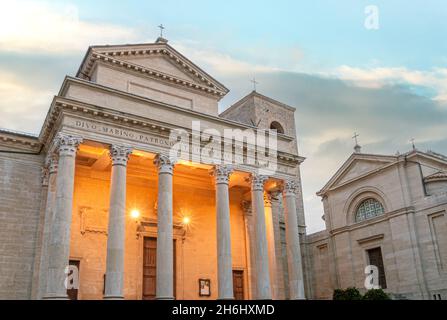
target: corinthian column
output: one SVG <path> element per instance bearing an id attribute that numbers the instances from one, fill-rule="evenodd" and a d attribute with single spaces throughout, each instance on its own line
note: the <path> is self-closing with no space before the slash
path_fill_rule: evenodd
<path id="1" fill-rule="evenodd" d="M 277 264 L 275 246 L 274 220 L 273 215 L 279 214 L 277 212 L 273 212 L 273 207 L 272 203 L 273 197 L 271 193 L 267 193 L 264 198 L 264 204 L 266 228 L 266 232 L 268 248 L 269 267 L 271 284 L 272 299 L 278 299 L 279 294 L 278 287 L 279 283 L 277 277 Z"/>
<path id="2" fill-rule="evenodd" d="M 127 164 L 129 157 L 133 149 L 124 146 L 112 145 L 110 151 L 110 157 L 112 161 L 109 214 L 107 246 L 106 271 L 106 278 L 104 299 L 123 299 L 124 254 L 125 238 L 126 186 L 126 180 Z"/>
<path id="3" fill-rule="evenodd" d="M 255 252 L 256 284 L 257 295 L 256 299 L 271 299 L 272 297 L 271 293 L 269 269 L 268 244 L 267 243 L 266 229 L 264 205 L 264 184 L 267 179 L 267 177 L 261 175 L 251 174 L 250 178 L 252 199 L 252 207 L 255 223 L 255 244 L 254 248 Z"/>
<path id="4" fill-rule="evenodd" d="M 73 192 L 74 186 L 75 158 L 78 147 L 82 140 L 81 138 L 59 133 L 56 139 L 57 150 L 59 154 L 58 167 L 58 172 L 56 180 L 56 187 L 55 206 L 53 215 L 49 248 L 47 285 L 45 299 L 67 299 L 65 280 L 66 275 L 65 271 L 69 263 L 70 237 L 70 233 L 72 217 Z"/>
<path id="5" fill-rule="evenodd" d="M 290 299 L 305 299 L 301 254 L 297 219 L 296 200 L 296 196 L 295 192 L 297 187 L 296 182 L 292 180 L 288 180 L 284 184 L 283 194 L 285 206 L 285 216 L 286 238 L 289 283 Z"/>
<path id="6" fill-rule="evenodd" d="M 46 292 L 47 277 L 48 271 L 48 250 L 50 239 L 52 222 L 56 196 L 56 180 L 58 164 L 58 156 L 54 153 L 47 156 L 45 165 L 46 169 L 47 195 L 44 218 L 44 223 L 42 235 L 42 245 L 40 258 L 40 262 L 38 284 L 37 299 L 42 299 L 42 298 Z"/>
<path id="7" fill-rule="evenodd" d="M 230 166 L 216 165 L 210 173 L 214 177 L 216 192 L 216 216 L 217 238 L 218 290 L 218 299 L 234 299 L 233 289 L 232 270 L 231 241 L 230 216 L 229 199 L 228 185 L 229 181 L 229 177 L 233 170 Z"/>
<path id="8" fill-rule="evenodd" d="M 157 213 L 158 217 L 157 232 L 157 242 L 156 279 L 156 299 L 163 300 L 174 300 L 173 287 L 173 203 L 172 180 L 174 161 L 166 155 L 158 154 L 153 162 L 157 166 L 158 172 L 158 200 Z"/>

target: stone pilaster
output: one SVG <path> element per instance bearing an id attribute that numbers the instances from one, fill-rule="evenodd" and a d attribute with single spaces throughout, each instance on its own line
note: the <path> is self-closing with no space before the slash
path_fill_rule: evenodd
<path id="1" fill-rule="evenodd" d="M 296 203 L 296 195 L 297 185 L 295 181 L 291 180 L 284 181 L 283 198 L 284 196 L 285 212 L 286 242 L 287 248 L 288 270 L 289 283 L 290 299 L 305 299 L 303 271 L 302 264 L 298 225 Z"/>
<path id="2" fill-rule="evenodd" d="M 56 154 L 49 154 L 45 161 L 43 184 L 47 186 L 47 194 L 45 207 L 44 222 L 42 237 L 38 280 L 37 299 L 42 299 L 46 291 L 48 268 L 48 250 L 51 232 L 50 234 L 53 219 L 53 215 L 56 197 L 56 179 L 58 167 L 58 158 Z"/>
<path id="3" fill-rule="evenodd" d="M 131 148 L 124 146 L 112 145 L 110 149 L 110 157 L 112 161 L 111 183 L 110 190 L 110 199 L 108 229 L 105 290 L 104 299 L 123 299 L 124 261 L 125 233 L 126 197 L 126 184 L 127 162 L 132 152 Z"/>
<path id="4" fill-rule="evenodd" d="M 154 160 L 154 163 L 158 170 L 158 200 L 157 213 L 158 217 L 157 234 L 157 250 L 156 273 L 156 299 L 165 300 L 169 300 L 174 299 L 173 276 L 173 185 L 172 187 L 173 171 L 175 161 L 166 155 L 158 154 Z"/>
<path id="5" fill-rule="evenodd" d="M 56 148 L 59 155 L 58 164 L 58 172 L 56 180 L 56 188 L 55 203 L 52 222 L 50 240 L 49 245 L 48 268 L 46 292 L 43 298 L 50 299 L 67 299 L 65 281 L 66 275 L 65 273 L 69 263 L 70 237 L 72 212 L 76 153 L 82 138 L 60 133 L 56 137 Z"/>
<path id="6" fill-rule="evenodd" d="M 216 216 L 217 236 L 218 282 L 218 299 L 234 299 L 233 289 L 232 268 L 231 243 L 230 214 L 228 185 L 230 175 L 233 171 L 230 166 L 221 165 L 217 165 L 211 170 L 210 174 L 214 177 L 216 192 Z"/>
<path id="7" fill-rule="evenodd" d="M 255 245 L 254 249 L 255 253 L 256 282 L 257 294 L 256 299 L 272 299 L 270 282 L 269 265 L 268 249 L 265 218 L 264 203 L 264 184 L 268 177 L 255 174 L 251 174 L 249 180 L 251 184 L 252 206 L 255 225 Z"/>

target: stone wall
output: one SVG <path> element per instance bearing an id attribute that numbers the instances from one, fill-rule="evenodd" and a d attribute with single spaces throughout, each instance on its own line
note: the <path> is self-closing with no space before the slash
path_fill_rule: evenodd
<path id="1" fill-rule="evenodd" d="M 42 184 L 41 173 L 43 162 L 43 156 L 6 153 L 0 153 L 0 271 L 0 299 L 29 299 L 31 295 L 32 279 L 37 232 L 40 216 Z"/>

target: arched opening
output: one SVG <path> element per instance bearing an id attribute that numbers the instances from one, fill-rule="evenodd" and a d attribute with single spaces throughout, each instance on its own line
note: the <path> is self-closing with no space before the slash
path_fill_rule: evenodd
<path id="1" fill-rule="evenodd" d="M 276 130 L 278 134 L 279 133 L 284 134 L 284 129 L 280 123 L 276 121 L 273 121 L 270 125 L 270 129 L 272 130 Z"/>

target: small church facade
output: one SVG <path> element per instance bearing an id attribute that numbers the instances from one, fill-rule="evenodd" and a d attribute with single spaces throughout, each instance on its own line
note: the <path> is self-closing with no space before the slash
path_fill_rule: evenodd
<path id="1" fill-rule="evenodd" d="M 165 39 L 160 38 L 154 43 L 117 46 L 94 46 L 89 48 L 75 77 L 66 77 L 58 94 L 54 98 L 38 136 L 0 129 L 0 299 L 305 299 L 305 288 L 300 240 L 304 237 L 304 217 L 299 164 L 305 159 L 298 154 L 293 108 L 254 91 L 219 115 L 217 102 L 228 92 L 227 88 L 169 45 Z"/>
<path id="2" fill-rule="evenodd" d="M 416 149 L 404 154 L 391 155 L 363 154 L 357 144 L 356 150 L 321 190 L 316 194 L 322 198 L 326 230 L 306 236 L 306 248 L 309 279 L 313 297 L 319 299 L 330 299 L 335 288 L 355 287 L 365 292 L 365 280 L 370 271 L 364 269 L 370 265 L 377 266 L 377 284 L 395 299 L 415 299 L 434 300 L 447 299 L 447 157 L 433 152 L 422 152 Z"/>

